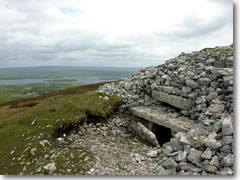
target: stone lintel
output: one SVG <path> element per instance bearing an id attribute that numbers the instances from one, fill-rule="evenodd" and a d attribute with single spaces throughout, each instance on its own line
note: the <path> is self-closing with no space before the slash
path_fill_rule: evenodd
<path id="1" fill-rule="evenodd" d="M 192 125 L 193 127 L 194 122 L 188 118 L 184 116 L 176 117 L 175 118 L 174 113 L 168 113 L 170 112 L 166 111 L 166 108 L 162 106 L 140 106 L 138 107 L 132 107 L 129 109 L 132 114 L 138 117 L 142 118 L 146 120 L 165 127 L 170 129 L 175 132 L 186 132 L 191 129 Z"/>
<path id="2" fill-rule="evenodd" d="M 180 109 L 187 110 L 191 109 L 194 104 L 194 103 L 191 99 L 187 99 L 179 96 L 171 95 L 168 94 L 164 92 L 153 90 L 152 95 L 153 98 L 157 99 L 157 100 L 171 105 Z"/>

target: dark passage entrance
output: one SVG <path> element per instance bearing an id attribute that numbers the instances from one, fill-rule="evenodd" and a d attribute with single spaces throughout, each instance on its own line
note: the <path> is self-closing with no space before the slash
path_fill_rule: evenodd
<path id="1" fill-rule="evenodd" d="M 169 142 L 172 137 L 171 133 L 171 129 L 169 128 L 167 128 L 163 126 L 161 126 L 157 124 L 153 123 L 152 130 L 153 133 L 155 134 L 158 141 L 161 146 L 167 142 Z"/>

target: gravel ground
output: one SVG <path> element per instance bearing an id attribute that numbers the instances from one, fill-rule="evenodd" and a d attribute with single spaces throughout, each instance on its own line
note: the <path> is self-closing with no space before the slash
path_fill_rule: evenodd
<path id="1" fill-rule="evenodd" d="M 102 123 L 90 124 L 86 124 L 80 127 L 78 131 L 70 134 L 64 139 L 71 143 L 66 146 L 71 147 L 75 147 L 84 148 L 91 152 L 94 158 L 86 159 L 87 163 L 91 168 L 87 173 L 89 175 L 157 175 L 159 171 L 158 169 L 158 165 L 161 160 L 161 156 L 156 155 L 161 151 L 155 147 L 150 146 L 142 142 L 139 138 L 134 135 L 128 130 L 129 122 L 128 118 L 120 115 L 115 115 L 106 122 Z M 64 144 L 64 140 L 60 143 Z"/>

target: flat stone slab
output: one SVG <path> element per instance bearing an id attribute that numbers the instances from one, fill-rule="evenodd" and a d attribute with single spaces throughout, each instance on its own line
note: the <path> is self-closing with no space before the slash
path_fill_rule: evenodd
<path id="1" fill-rule="evenodd" d="M 166 107 L 157 105 L 159 106 L 143 106 L 133 107 L 129 108 L 130 112 L 134 115 L 138 117 L 142 118 L 148 121 L 152 122 L 170 129 L 175 132 L 186 132 L 191 129 L 194 123 L 194 121 L 186 117 L 181 115 L 179 117 L 176 113 L 168 112 Z"/>
<path id="2" fill-rule="evenodd" d="M 153 98 L 157 99 L 157 100 L 171 105 L 180 109 L 187 110 L 191 109 L 192 108 L 194 104 L 192 100 L 191 99 L 187 99 L 179 96 L 171 95 L 168 94 L 164 92 L 160 91 L 153 90 L 152 95 Z"/>

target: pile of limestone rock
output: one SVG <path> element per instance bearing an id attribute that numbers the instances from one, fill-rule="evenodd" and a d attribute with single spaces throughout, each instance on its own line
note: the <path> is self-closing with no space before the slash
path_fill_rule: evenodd
<path id="1" fill-rule="evenodd" d="M 206 48 L 200 51 L 189 53 L 181 53 L 179 56 L 167 61 L 161 65 L 144 69 L 133 75 L 126 80 L 114 83 L 106 84 L 99 88 L 98 92 L 110 95 L 118 95 L 124 97 L 124 103 L 120 108 L 121 112 L 133 107 L 142 106 L 155 106 L 167 104 L 179 110 L 180 114 L 188 117 L 195 122 L 189 131 L 185 132 L 178 131 L 171 139 L 170 142 L 164 144 L 162 148 L 163 152 L 158 155 L 164 155 L 162 160 L 159 164 L 159 170 L 162 175 L 178 174 L 185 175 L 204 175 L 208 174 L 229 175 L 233 174 L 233 46 L 223 46 L 225 47 Z"/>

